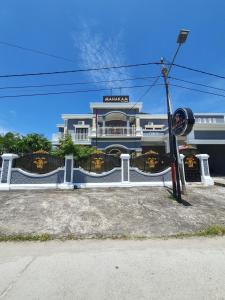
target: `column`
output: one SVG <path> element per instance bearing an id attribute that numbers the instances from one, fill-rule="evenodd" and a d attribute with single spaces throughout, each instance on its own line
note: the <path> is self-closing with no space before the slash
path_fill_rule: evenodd
<path id="1" fill-rule="evenodd" d="M 170 153 L 170 148 L 169 137 L 166 137 L 164 141 L 165 145 L 165 151 L 166 153 Z"/>
<path id="2" fill-rule="evenodd" d="M 70 155 L 66 155 L 65 158 L 64 176 L 64 183 L 59 185 L 59 188 L 62 189 L 74 189 L 73 178 L 73 156 L 72 154 Z"/>
<path id="3" fill-rule="evenodd" d="M 102 125 L 103 123 L 102 128 L 102 135 L 105 136 L 105 116 L 102 116 L 103 121 Z"/>
<path id="4" fill-rule="evenodd" d="M 7 153 L 2 155 L 2 169 L 0 181 L 0 190 L 9 190 L 10 188 L 11 172 L 13 159 L 18 158 L 18 155 L 9 153 Z"/>
<path id="5" fill-rule="evenodd" d="M 184 162 L 184 157 L 186 157 L 182 154 L 180 154 L 181 168 L 183 170 L 181 170 L 183 173 L 183 177 L 185 185 L 186 183 L 185 177 Z"/>
<path id="6" fill-rule="evenodd" d="M 136 117 L 136 135 L 139 135 L 140 137 L 141 133 L 140 120 L 140 118 L 138 117 Z"/>
<path id="7" fill-rule="evenodd" d="M 122 183 L 129 183 L 130 179 L 129 169 L 130 167 L 130 155 L 128 154 L 122 154 L 120 155 L 121 161 L 121 179 Z"/>
<path id="8" fill-rule="evenodd" d="M 95 136 L 96 134 L 96 118 L 93 114 L 92 121 L 92 131 L 91 129 L 92 136 Z"/>
<path id="9" fill-rule="evenodd" d="M 130 120 L 128 116 L 127 119 L 127 136 L 130 136 Z"/>
<path id="10" fill-rule="evenodd" d="M 199 158 L 200 162 L 201 178 L 201 182 L 205 185 L 214 185 L 214 182 L 211 176 L 210 175 L 208 161 L 209 155 L 207 154 L 199 154 L 195 156 L 198 158 Z"/>

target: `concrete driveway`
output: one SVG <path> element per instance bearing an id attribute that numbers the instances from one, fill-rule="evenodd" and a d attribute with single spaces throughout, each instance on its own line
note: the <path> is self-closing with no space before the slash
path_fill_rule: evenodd
<path id="1" fill-rule="evenodd" d="M 42 234 L 47 233 L 55 237 L 72 235 L 78 238 L 103 238 L 122 237 L 126 238 L 139 237 L 155 237 L 166 236 L 181 233 L 187 233 L 202 229 L 207 226 L 213 224 L 225 224 L 225 187 L 214 186 L 212 187 L 197 187 L 189 188 L 184 204 L 179 204 L 171 198 L 169 192 L 164 188 L 149 187 L 135 188 L 83 189 L 71 191 L 20 191 L 0 192 L 0 235 L 37 234 Z"/>

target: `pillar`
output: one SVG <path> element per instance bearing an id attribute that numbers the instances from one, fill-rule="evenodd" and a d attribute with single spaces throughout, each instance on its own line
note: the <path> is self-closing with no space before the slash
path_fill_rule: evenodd
<path id="1" fill-rule="evenodd" d="M 180 172 L 181 170 L 183 174 L 184 183 L 186 183 L 185 177 L 184 162 L 184 157 L 186 157 L 182 154 L 180 154 L 180 158 L 181 164 L 180 163 L 181 167 L 181 168 Z"/>
<path id="2" fill-rule="evenodd" d="M 128 154 L 122 154 L 120 155 L 121 161 L 121 182 L 124 183 L 129 183 L 130 179 L 129 168 L 130 170 L 130 155 Z"/>
<path id="3" fill-rule="evenodd" d="M 139 135 L 140 137 L 141 133 L 140 120 L 140 118 L 138 117 L 136 117 L 136 135 Z"/>
<path id="4" fill-rule="evenodd" d="M 11 173 L 12 167 L 13 159 L 18 158 L 18 155 L 9 153 L 7 153 L 2 155 L 2 169 L 0 181 L 0 189 L 3 190 L 9 190 L 10 188 Z"/>
<path id="5" fill-rule="evenodd" d="M 97 117 L 93 116 L 92 121 L 92 135 L 95 136 L 96 134 L 96 118 Z"/>
<path id="6" fill-rule="evenodd" d="M 199 154 L 195 156 L 200 160 L 201 182 L 205 185 L 214 185 L 214 182 L 211 176 L 210 175 L 208 161 L 209 155 L 207 154 Z"/>
<path id="7" fill-rule="evenodd" d="M 105 116 L 102 117 L 103 121 L 102 130 L 102 135 L 105 136 Z"/>
<path id="8" fill-rule="evenodd" d="M 59 185 L 59 188 L 62 189 L 72 189 L 74 188 L 73 179 L 73 155 L 66 155 L 65 158 L 64 176 L 64 183 Z"/>
<path id="9" fill-rule="evenodd" d="M 130 136 L 130 120 L 128 116 L 127 119 L 127 136 Z"/>

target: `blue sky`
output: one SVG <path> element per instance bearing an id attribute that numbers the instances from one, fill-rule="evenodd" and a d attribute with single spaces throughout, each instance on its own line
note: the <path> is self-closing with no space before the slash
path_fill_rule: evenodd
<path id="1" fill-rule="evenodd" d="M 177 63 L 225 75 L 225 0 L 214 1 L 208 0 L 154 0 L 110 0 L 106 1 L 100 0 L 60 0 L 2 0 L 0 14 L 0 41 L 19 45 L 23 47 L 35 49 L 71 59 L 71 62 L 50 57 L 30 52 L 0 44 L 0 75 L 19 73 L 54 71 L 146 62 L 159 60 L 162 56 L 170 61 L 176 49 L 176 40 L 179 29 L 186 28 L 191 31 L 187 41 L 183 46 L 177 58 Z M 56 123 L 61 123 L 60 113 L 88 113 L 90 101 L 102 101 L 102 96 L 110 93 L 106 91 L 75 94 L 12 98 L 1 98 L 0 119 L 0 132 L 11 130 L 22 133 L 35 132 L 42 133 L 51 138 L 52 133 L 57 131 L 55 127 Z M 127 78 L 129 77 L 156 76 L 160 74 L 160 69 L 157 65 L 137 68 L 123 69 L 116 71 L 108 71 L 46 76 L 40 77 L 8 78 L 0 78 L 0 87 L 96 81 Z M 174 109 L 181 106 L 190 107 L 196 112 L 225 112 L 225 98 L 199 93 L 177 88 L 171 86 L 171 93 Z M 133 81 L 83 85 L 21 89 L 0 89 L 0 96 L 61 91 L 73 91 L 83 89 L 93 89 L 146 84 L 152 83 L 152 79 Z M 160 85 L 155 87 L 142 99 L 144 106 L 143 111 L 150 113 L 165 113 L 165 94 L 164 87 Z M 225 88 L 225 80 L 174 68 L 171 75 L 183 79 L 211 85 L 221 88 Z M 112 94 L 129 94 L 132 101 L 137 101 L 147 88 L 114 90 Z"/>

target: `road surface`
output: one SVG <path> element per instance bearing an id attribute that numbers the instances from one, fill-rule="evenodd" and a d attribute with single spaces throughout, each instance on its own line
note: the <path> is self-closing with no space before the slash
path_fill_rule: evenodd
<path id="1" fill-rule="evenodd" d="M 225 299 L 225 238 L 192 238 L 190 239 L 148 240 L 139 241 L 129 240 L 125 241 L 119 240 L 100 240 L 33 242 L 13 243 L 15 242 L 0 243 L 0 299 L 14 299 L 18 300 L 35 299 L 73 299 L 96 300 L 125 299 L 129 300 L 136 299 L 170 299 L 174 300 L 179 299 L 197 300 L 204 299 Z"/>

